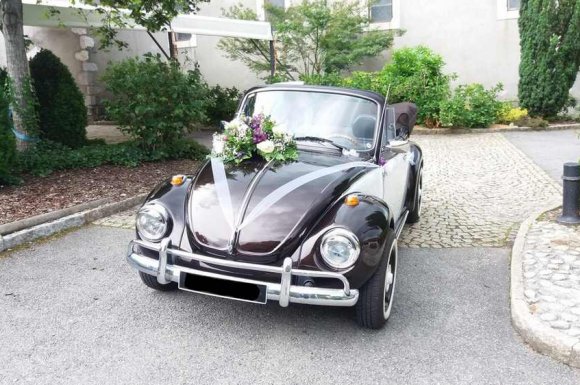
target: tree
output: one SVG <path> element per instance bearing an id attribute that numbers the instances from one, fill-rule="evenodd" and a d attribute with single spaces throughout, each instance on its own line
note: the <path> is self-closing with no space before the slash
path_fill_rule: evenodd
<path id="1" fill-rule="evenodd" d="M 28 61 L 26 56 L 25 41 L 23 31 L 23 8 L 21 0 L 2 0 L 0 5 L 2 12 L 2 32 L 4 36 L 7 65 L 7 71 L 10 79 L 13 99 L 13 106 L 12 110 L 15 130 L 22 135 L 17 142 L 17 146 L 20 151 L 28 147 L 29 141 L 21 140 L 30 134 L 31 127 L 27 127 L 26 120 L 26 112 L 28 109 L 28 102 L 26 96 L 31 94 L 29 79 L 29 72 Z"/>
<path id="2" fill-rule="evenodd" d="M 580 65 L 580 0 L 522 0 L 521 4 L 519 21 L 521 56 L 521 60 L 519 69 L 520 79 L 518 92 L 521 106 L 528 109 L 531 115 L 538 116 L 553 116 L 561 112 L 568 102 L 569 91 L 575 81 Z"/>
<path id="3" fill-rule="evenodd" d="M 267 5 L 265 9 L 274 33 L 276 57 L 276 72 L 278 77 L 287 80 L 294 80 L 298 77 L 329 74 L 349 69 L 353 66 L 361 63 L 363 59 L 376 56 L 392 45 L 394 36 L 392 31 L 371 30 L 367 6 L 360 1 L 346 2 L 333 2 L 330 6 L 325 0 L 306 0 L 300 4 L 285 8 Z M 269 42 L 261 40 L 233 38 L 223 38 L 218 47 L 223 50 L 228 58 L 241 61 L 258 75 L 270 70 L 270 61 Z M 259 20 L 255 12 L 237 4 L 224 12 L 224 16 L 246 20 Z"/>

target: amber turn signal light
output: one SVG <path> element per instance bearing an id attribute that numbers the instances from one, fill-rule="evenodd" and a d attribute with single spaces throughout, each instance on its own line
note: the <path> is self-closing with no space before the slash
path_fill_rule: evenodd
<path id="1" fill-rule="evenodd" d="M 357 195 L 350 195 L 345 198 L 345 204 L 348 206 L 357 206 L 359 203 L 359 199 Z"/>
<path id="2" fill-rule="evenodd" d="M 170 183 L 174 186 L 178 186 L 184 183 L 185 179 L 185 176 L 183 175 L 175 175 L 171 178 L 171 182 Z"/>

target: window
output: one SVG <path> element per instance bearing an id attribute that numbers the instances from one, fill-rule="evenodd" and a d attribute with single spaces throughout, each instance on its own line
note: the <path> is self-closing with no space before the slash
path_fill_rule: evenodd
<path id="1" fill-rule="evenodd" d="M 502 20 L 517 19 L 519 18 L 519 11 L 521 3 L 521 0 L 497 0 L 497 16 L 498 20 Z"/>
<path id="2" fill-rule="evenodd" d="M 376 23 L 387 23 L 392 21 L 393 17 L 393 0 L 377 0 L 370 8 L 370 14 L 371 22 Z"/>
<path id="3" fill-rule="evenodd" d="M 508 11 L 512 11 L 519 10 L 520 8 L 520 0 L 507 0 L 507 9 Z"/>
<path id="4" fill-rule="evenodd" d="M 266 0 L 266 3 L 272 6 L 276 7 L 285 8 L 285 0 Z"/>

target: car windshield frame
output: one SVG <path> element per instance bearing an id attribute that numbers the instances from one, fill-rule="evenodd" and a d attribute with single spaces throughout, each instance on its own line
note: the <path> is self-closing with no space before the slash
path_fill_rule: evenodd
<path id="1" fill-rule="evenodd" d="M 237 118 L 241 118 L 247 102 L 250 97 L 259 93 L 272 92 L 289 92 L 305 92 L 323 94 L 339 95 L 362 99 L 375 104 L 376 106 L 376 122 L 371 147 L 363 149 L 357 149 L 345 150 L 348 151 L 355 151 L 360 154 L 373 155 L 376 149 L 380 139 L 383 114 L 383 105 L 373 98 L 362 95 L 353 91 L 338 89 L 324 89 L 305 87 L 292 87 L 270 86 L 270 87 L 254 89 L 247 92 L 242 99 L 235 117 Z"/>

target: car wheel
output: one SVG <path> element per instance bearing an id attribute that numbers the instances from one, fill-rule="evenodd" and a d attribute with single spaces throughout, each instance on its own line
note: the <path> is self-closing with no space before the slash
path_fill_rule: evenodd
<path id="1" fill-rule="evenodd" d="M 421 214 L 422 205 L 423 191 L 423 167 L 421 166 L 419 170 L 419 174 L 417 178 L 417 195 L 413 209 L 409 213 L 407 220 L 408 223 L 415 223 L 419 221 Z"/>
<path id="2" fill-rule="evenodd" d="M 143 283 L 147 286 L 153 289 L 160 291 L 170 291 L 178 289 L 177 283 L 173 282 L 166 284 L 161 284 L 157 281 L 157 277 L 139 271 L 139 275 Z"/>
<path id="3" fill-rule="evenodd" d="M 391 313 L 394 296 L 398 258 L 397 240 L 391 235 L 384 252 L 389 254 L 384 256 L 379 267 L 375 273 L 360 290 L 359 295 L 359 299 L 356 306 L 357 320 L 360 326 L 372 329 L 379 329 L 384 326 Z"/>

